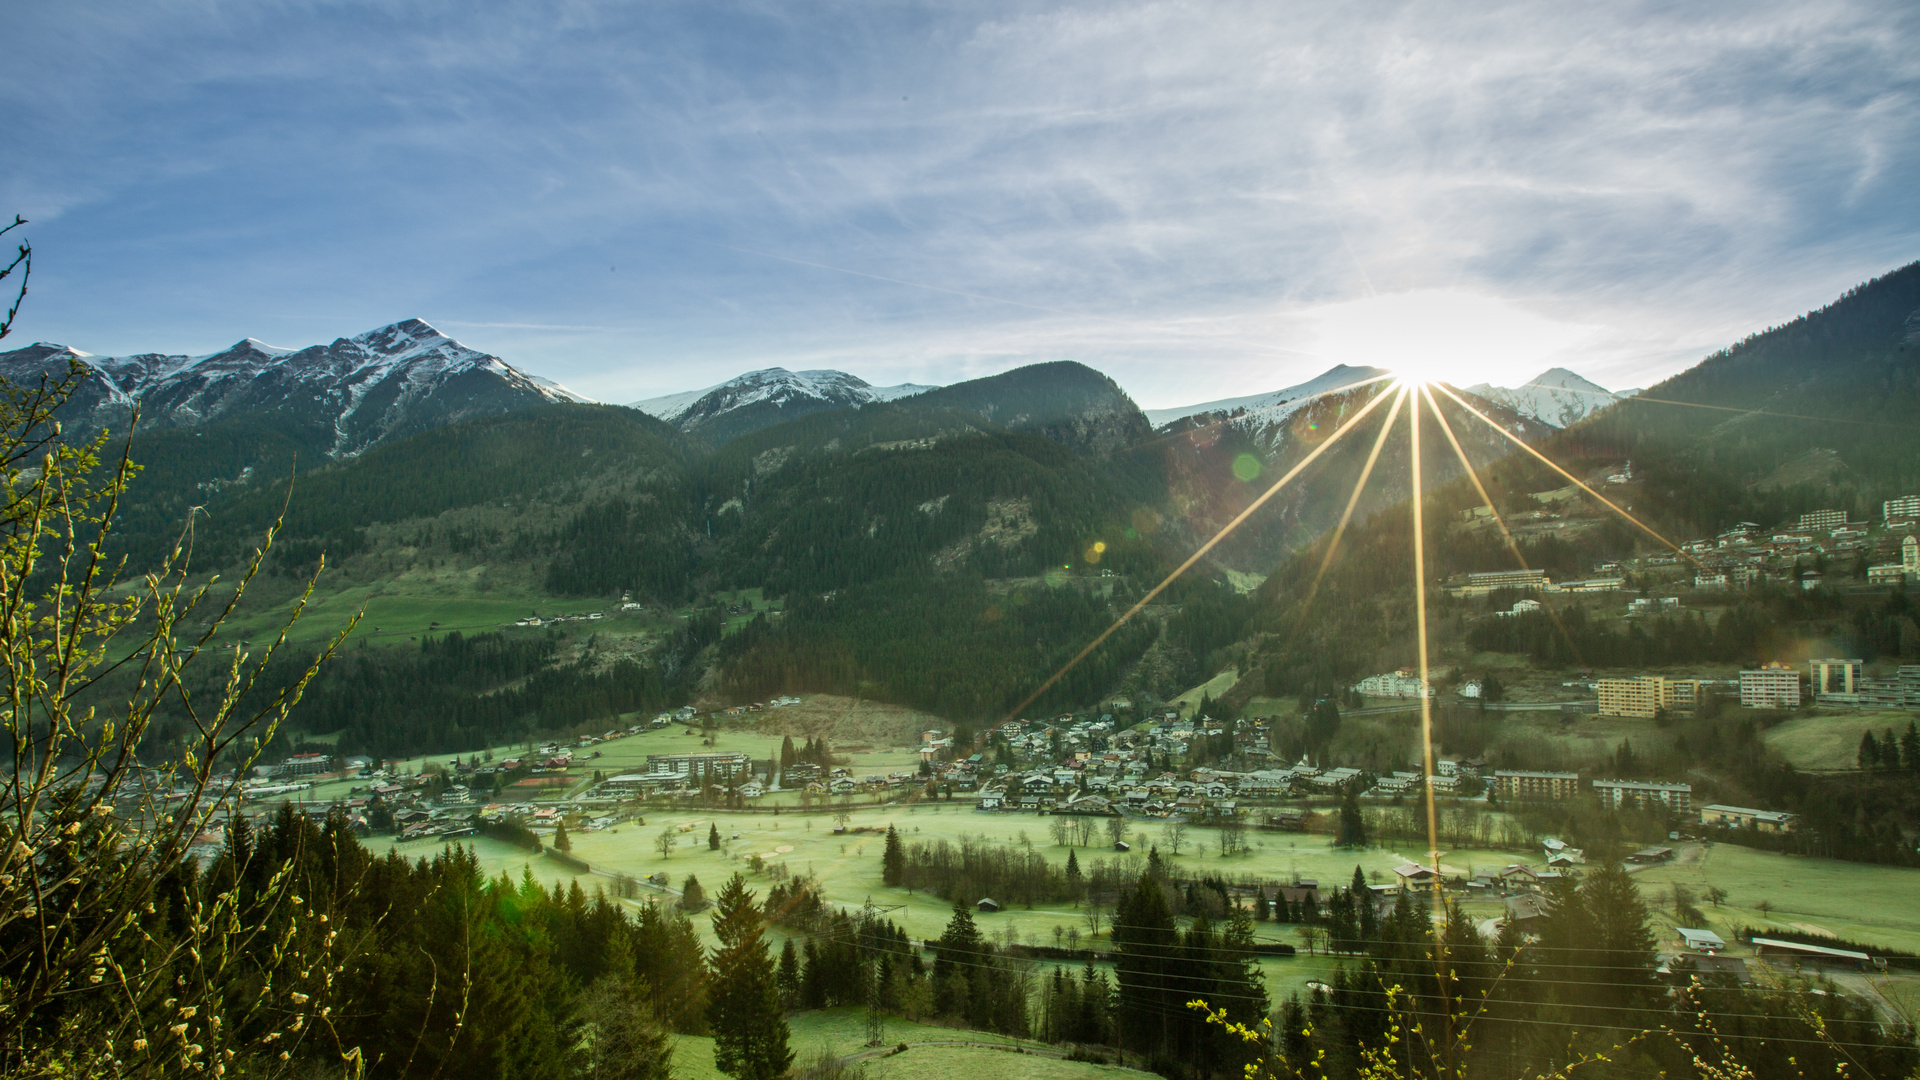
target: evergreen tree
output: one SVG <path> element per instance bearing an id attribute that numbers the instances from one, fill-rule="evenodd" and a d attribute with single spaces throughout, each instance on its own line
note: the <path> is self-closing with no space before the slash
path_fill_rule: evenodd
<path id="1" fill-rule="evenodd" d="M 658 1024 L 650 1003 L 654 993 L 648 985 L 606 976 L 596 981 L 582 994 L 581 1011 L 585 1038 L 579 1044 L 578 1076 L 585 1080 L 669 1080 L 673 1051 L 672 1042 Z"/>
<path id="2" fill-rule="evenodd" d="M 721 846 L 721 839 L 716 822 L 710 823 L 710 829 L 707 841 L 710 850 L 715 851 L 719 850 Z"/>
<path id="3" fill-rule="evenodd" d="M 572 845 L 563 819 L 557 822 L 556 829 L 553 839 L 553 845 L 555 849 L 563 853 L 571 853 Z"/>
<path id="4" fill-rule="evenodd" d="M 706 905 L 706 900 L 703 887 L 695 875 L 690 874 L 683 883 L 682 894 L 679 904 L 682 910 L 692 912 L 701 910 Z"/>
<path id="5" fill-rule="evenodd" d="M 935 1011 L 943 1015 L 965 1015 L 973 1009 L 972 995 L 973 973 L 984 959 L 984 949 L 968 903 L 963 896 L 955 900 L 949 923 L 935 947 L 934 979 Z"/>
<path id="6" fill-rule="evenodd" d="M 801 983 L 801 971 L 798 953 L 790 936 L 783 944 L 777 970 L 776 981 L 785 1002 L 791 1007 L 797 1005 L 800 999 Z"/>
<path id="7" fill-rule="evenodd" d="M 1362 868 L 1356 865 L 1350 886 L 1350 892 L 1354 908 L 1354 925 L 1363 950 L 1380 937 L 1379 924 L 1372 891 L 1368 886 Z"/>
<path id="8" fill-rule="evenodd" d="M 1168 1046 L 1174 1024 L 1183 1022 L 1187 1010 L 1171 977 L 1178 962 L 1179 936 L 1159 880 L 1144 872 L 1134 887 L 1123 895 L 1116 907 L 1112 924 L 1117 1001 L 1116 1018 L 1123 1045 L 1149 1054 Z"/>
<path id="9" fill-rule="evenodd" d="M 1085 889 L 1085 880 L 1077 859 L 1076 853 L 1070 848 L 1065 871 L 1066 884 L 1070 895 L 1077 899 Z"/>
<path id="10" fill-rule="evenodd" d="M 1864 770 L 1875 768 L 1879 765 L 1881 756 L 1880 746 L 1872 733 L 1869 729 L 1863 733 L 1857 755 L 1858 767 Z"/>
<path id="11" fill-rule="evenodd" d="M 721 945 L 712 952 L 711 967 L 713 973 L 707 1015 L 713 1033 L 715 1061 L 720 1070 L 742 1080 L 774 1080 L 784 1074 L 795 1057 L 788 1046 L 789 1029 L 783 1014 L 774 964 L 764 941 L 760 910 L 742 874 L 734 873 L 717 897 L 713 926 Z"/>
<path id="12" fill-rule="evenodd" d="M 1359 781 L 1355 779 L 1345 786 L 1339 813 L 1337 844 L 1342 847 L 1363 848 L 1367 845 L 1365 818 L 1358 804 Z"/>
<path id="13" fill-rule="evenodd" d="M 906 866 L 902 842 L 895 827 L 890 824 L 886 836 L 883 857 L 883 884 L 892 887 L 897 887 L 904 883 Z"/>

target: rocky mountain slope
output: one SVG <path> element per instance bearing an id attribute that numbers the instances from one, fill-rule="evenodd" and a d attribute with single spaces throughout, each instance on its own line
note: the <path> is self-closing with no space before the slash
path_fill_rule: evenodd
<path id="1" fill-rule="evenodd" d="M 1145 410 L 1145 416 L 1154 427 L 1159 428 L 1173 421 L 1202 414 L 1217 414 L 1248 419 L 1254 422 L 1276 423 L 1320 395 L 1342 391 L 1389 373 L 1384 369 L 1341 364 L 1306 382 L 1261 394 L 1218 400 L 1180 407 Z"/>
<path id="2" fill-rule="evenodd" d="M 86 435 L 105 427 L 123 429 L 137 403 L 144 430 L 197 428 L 232 419 L 266 420 L 313 452 L 336 458 L 357 455 L 370 447 L 457 421 L 542 404 L 583 399 L 555 383 L 531 376 L 496 357 L 466 347 L 419 319 L 409 319 L 357 335 L 297 350 L 278 348 L 247 338 L 220 352 L 199 356 L 151 353 L 99 358 L 66 346 L 42 343 L 0 354 L 0 374 L 17 382 L 64 373 L 70 360 L 82 363 L 90 372 L 62 414 L 70 429 Z"/>
<path id="3" fill-rule="evenodd" d="M 1612 392 L 1567 369 L 1557 367 L 1548 370 L 1516 388 L 1501 388 L 1482 383 L 1468 388 L 1469 392 L 1507 407 L 1520 414 L 1556 428 L 1565 428 L 1596 412 L 1632 395 L 1634 391 Z"/>
<path id="4" fill-rule="evenodd" d="M 670 423 L 691 434 L 719 442 L 811 413 L 901 399 L 935 388 L 911 383 L 878 388 L 848 373 L 832 370 L 791 371 L 778 367 L 749 372 L 703 390 L 682 392 L 634 402 L 631 407 Z"/>

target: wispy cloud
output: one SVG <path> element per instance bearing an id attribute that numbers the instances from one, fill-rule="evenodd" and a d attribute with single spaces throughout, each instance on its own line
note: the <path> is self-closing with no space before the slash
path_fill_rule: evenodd
<path id="1" fill-rule="evenodd" d="M 2 204 L 36 218 L 36 292 L 23 333 L 102 351 L 211 348 L 245 334 L 288 340 L 421 315 L 605 400 L 705 385 L 750 366 L 846 364 L 872 380 L 946 381 L 1035 360 L 1077 358 L 1104 368 L 1152 405 L 1265 389 L 1315 373 L 1314 314 L 1368 296 L 1460 294 L 1580 334 L 1556 359 L 1610 385 L 1643 384 L 1760 325 L 1780 321 L 1920 252 L 1920 13 L 1899 0 L 1534 7 L 1501 4 L 1109 3 L 902 5 L 511 4 L 249 5 L 204 0 L 103 14 L 48 4 L 17 14 L 0 49 L 0 113 L 19 119 L 0 171 Z"/>

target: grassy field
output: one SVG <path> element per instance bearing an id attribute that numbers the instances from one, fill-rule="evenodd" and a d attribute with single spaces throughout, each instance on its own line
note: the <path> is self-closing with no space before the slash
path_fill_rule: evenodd
<path id="1" fill-rule="evenodd" d="M 1150 1075 L 1117 1067 L 1065 1061 L 984 1048 L 960 1047 L 917 1047 L 905 1053 L 866 1061 L 861 1066 L 870 1079 L 913 1080 L 965 1076 L 972 1080 L 995 1080 L 1034 1077 L 1044 1080 L 1093 1080 L 1100 1077 L 1142 1078 Z M 796 1055 L 796 1065 L 804 1065 L 824 1054 L 839 1058 L 866 1049 L 865 1013 L 856 1007 L 796 1013 L 788 1018 L 790 1033 L 789 1046 Z M 1039 1049 L 1045 1044 L 982 1032 L 945 1028 L 888 1018 L 884 1035 L 887 1045 L 933 1041 L 963 1041 Z M 726 1080 L 713 1063 L 713 1040 L 701 1037 L 678 1038 L 671 1072 L 682 1080 Z"/>
<path id="2" fill-rule="evenodd" d="M 1813 770 L 1835 770 L 1856 768 L 1863 733 L 1872 732 L 1878 739 L 1889 727 L 1898 735 L 1903 735 L 1914 716 L 1906 712 L 1838 712 L 1831 714 L 1798 717 L 1769 729 L 1764 736 L 1765 745 L 1798 768 Z"/>
<path id="3" fill-rule="evenodd" d="M 1920 870 L 1870 865 L 1757 851 L 1732 845 L 1716 844 L 1699 847 L 1698 858 L 1646 869 L 1633 875 L 1651 904 L 1668 902 L 1674 882 L 1691 888 L 1714 930 L 1730 938 L 1729 930 L 1738 925 L 1790 927 L 1913 951 L 1920 951 L 1920 905 L 1913 900 L 1920 885 Z M 1706 903 L 1703 892 L 1710 885 L 1728 890 L 1727 903 L 1715 910 Z M 1763 915 L 1756 906 L 1764 901 L 1772 911 Z"/>
<path id="4" fill-rule="evenodd" d="M 770 815 L 692 810 L 649 814 L 644 825 L 628 824 L 611 831 L 574 833 L 572 853 L 601 871 L 641 877 L 666 872 L 676 887 L 690 873 L 711 889 L 735 871 L 747 873 L 758 890 L 771 882 L 747 868 L 750 855 L 818 878 L 829 899 L 854 907 L 869 900 L 895 908 L 888 913 L 913 937 L 937 937 L 951 916 L 950 904 L 936 897 L 885 887 L 880 880 L 881 833 L 833 834 L 835 808 Z M 1323 837 L 1283 833 L 1256 833 L 1251 853 L 1223 858 L 1216 853 L 1212 830 L 1189 829 L 1183 854 L 1171 857 L 1162 825 L 1130 821 L 1128 839 L 1143 833 L 1175 867 L 1189 873 L 1287 880 L 1310 877 L 1328 885 L 1348 882 L 1357 864 L 1375 881 L 1389 880 L 1393 868 L 1418 852 L 1375 848 L 1359 853 L 1332 849 Z M 1050 861 L 1064 866 L 1069 849 L 1052 844 L 1046 818 L 1030 815 L 980 814 L 963 803 L 924 803 L 851 811 L 851 827 L 881 830 L 893 824 L 908 842 L 984 836 L 1002 843 L 1031 846 Z M 978 916 L 981 929 L 1003 939 L 1010 930 L 1018 942 L 1053 944 L 1053 927 L 1091 933 L 1085 909 L 1063 903 Z M 474 842 L 490 875 L 505 869 L 516 878 L 529 865 L 537 878 L 550 882 L 572 876 L 556 863 L 490 841 Z M 1503 866 L 1517 858 L 1509 852 L 1451 851 L 1444 861 L 1462 869 Z M 1108 850 L 1104 835 L 1092 847 L 1076 850 L 1081 860 L 1120 859 L 1134 872 L 1145 863 L 1141 852 L 1118 855 Z M 1257 931 L 1265 939 L 1295 942 L 1291 928 L 1263 922 Z M 677 848 L 664 859 L 653 845 L 663 830 L 672 830 Z M 720 851 L 707 850 L 708 824 L 718 824 L 724 842 Z M 402 851 L 422 856 L 434 849 L 425 841 L 402 846 Z"/>
<path id="5" fill-rule="evenodd" d="M 1170 703 L 1177 706 L 1184 715 L 1191 715 L 1193 710 L 1197 708 L 1203 696 L 1217 700 L 1237 683 L 1240 672 L 1235 668 L 1227 668 L 1210 679 L 1188 690 L 1172 699 Z"/>

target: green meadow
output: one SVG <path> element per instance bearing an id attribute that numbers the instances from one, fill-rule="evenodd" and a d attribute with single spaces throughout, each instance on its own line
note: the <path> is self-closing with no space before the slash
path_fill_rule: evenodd
<path id="1" fill-rule="evenodd" d="M 886 1048 L 905 1042 L 912 1048 L 901 1054 L 882 1050 L 859 1063 L 869 1080 L 918 1078 L 961 1075 L 973 1080 L 1018 1080 L 1027 1076 L 1044 1080 L 1097 1080 L 1104 1077 L 1142 1079 L 1153 1075 L 1119 1067 L 1061 1060 L 1030 1053 L 1015 1053 L 1012 1049 L 1049 1050 L 1046 1044 L 977 1031 L 932 1026 L 889 1017 L 884 1032 Z M 856 1008 L 836 1008 L 789 1015 L 790 1047 L 796 1056 L 796 1066 L 804 1066 L 822 1056 L 841 1057 L 868 1052 L 865 1012 Z M 712 1038 L 678 1037 L 671 1071 L 682 1080 L 725 1080 L 714 1064 Z M 962 1042 L 1009 1047 L 1003 1050 L 980 1046 L 922 1046 L 917 1043 Z"/>

